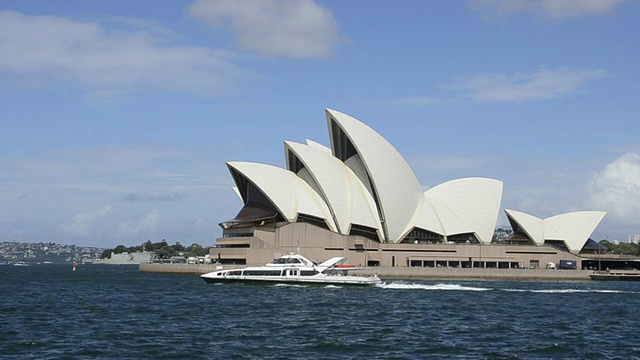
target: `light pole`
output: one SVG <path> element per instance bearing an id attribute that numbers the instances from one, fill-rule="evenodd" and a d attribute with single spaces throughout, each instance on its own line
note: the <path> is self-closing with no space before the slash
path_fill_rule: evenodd
<path id="1" fill-rule="evenodd" d="M 367 251 L 366 246 L 365 244 L 364 251 L 364 266 L 367 267 Z"/>
<path id="2" fill-rule="evenodd" d="M 598 256 L 599 262 L 598 272 L 599 271 L 601 271 L 601 247 L 603 246 L 599 241 L 598 246 L 598 250 L 599 258 Z M 607 241 L 609 236 L 608 235 L 605 239 L 605 241 Z"/>
<path id="3" fill-rule="evenodd" d="M 598 271 L 601 271 L 601 246 L 602 246 L 599 242 L 598 244 L 598 252 L 599 256 L 598 258 L 599 262 Z"/>

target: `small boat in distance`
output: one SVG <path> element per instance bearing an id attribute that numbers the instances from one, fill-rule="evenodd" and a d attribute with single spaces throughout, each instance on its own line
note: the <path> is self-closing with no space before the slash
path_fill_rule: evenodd
<path id="1" fill-rule="evenodd" d="M 640 270 L 609 270 L 603 271 L 595 272 L 589 275 L 592 280 L 605 281 L 640 281 Z"/>
<path id="2" fill-rule="evenodd" d="M 241 282 L 260 282 L 294 284 L 351 285 L 358 285 L 362 286 L 379 284 L 382 280 L 377 276 L 363 276 L 349 275 L 348 272 L 358 268 L 344 264 L 346 257 L 334 257 L 318 265 L 299 254 L 292 254 L 279 257 L 263 266 L 249 267 L 238 269 L 220 270 L 201 275 L 204 281 L 208 283 Z"/>

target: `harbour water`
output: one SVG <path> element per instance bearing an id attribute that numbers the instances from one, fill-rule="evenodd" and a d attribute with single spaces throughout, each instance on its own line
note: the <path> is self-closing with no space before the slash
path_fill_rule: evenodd
<path id="1" fill-rule="evenodd" d="M 290 359 L 640 359 L 640 340 L 636 334 L 640 324 L 640 282 L 404 280 L 386 281 L 382 286 L 361 288 L 314 286 L 244 285 L 239 284 L 207 285 L 196 275 L 139 273 L 137 266 L 80 265 L 74 273 L 70 265 L 43 264 L 24 267 L 0 266 L 0 359 L 79 358 L 117 358 Z"/>

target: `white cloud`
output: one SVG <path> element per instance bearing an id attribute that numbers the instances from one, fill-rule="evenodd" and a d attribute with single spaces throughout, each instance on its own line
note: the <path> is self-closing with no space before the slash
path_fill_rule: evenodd
<path id="1" fill-rule="evenodd" d="M 101 208 L 74 215 L 71 220 L 71 221 L 61 225 L 59 231 L 63 236 L 74 237 L 86 237 L 94 233 L 94 227 L 95 223 L 113 212 L 112 208 L 109 206 L 104 206 Z"/>
<path id="2" fill-rule="evenodd" d="M 310 58 L 331 56 L 335 47 L 341 40 L 338 26 L 331 11 L 318 5 L 310 0 L 199 0 L 187 9 L 188 14 L 204 21 L 214 27 L 231 28 L 239 45 L 263 55 L 278 57 L 297 58 Z"/>
<path id="3" fill-rule="evenodd" d="M 501 102 L 521 102 L 551 100 L 583 91 L 589 82 L 608 76 L 606 70 L 596 69 L 576 70 L 563 67 L 553 69 L 542 68 L 532 73 L 499 74 L 483 74 L 471 76 L 461 76 L 454 78 L 451 83 L 442 85 L 442 88 L 460 93 L 459 98 L 478 103 Z M 454 97 L 439 97 L 419 96 L 382 101 L 377 104 L 400 106 L 426 106 L 451 104 L 455 102 Z"/>
<path id="4" fill-rule="evenodd" d="M 573 94 L 583 89 L 588 82 L 607 76 L 606 70 L 574 70 L 566 68 L 548 69 L 543 68 L 531 74 L 518 73 L 514 74 L 488 74 L 469 77 L 459 77 L 452 84 L 445 86 L 451 89 L 461 91 L 466 97 L 475 102 L 519 102 L 543 100 L 549 100 Z"/>
<path id="5" fill-rule="evenodd" d="M 166 148 L 156 144 L 136 147 L 123 147 L 85 148 L 78 150 L 58 150 L 40 154 L 36 157 L 25 159 L 19 162 L 14 161 L 21 171 L 27 171 L 39 176 L 58 177 L 64 177 L 74 172 L 78 173 L 89 172 L 97 174 L 130 173 L 154 163 L 181 161 L 186 161 L 193 158 L 194 153 L 183 149 Z M 168 171 L 171 168 L 161 168 L 161 170 L 155 170 L 157 177 L 170 178 L 177 177 L 177 173 Z M 186 177 L 183 173 L 181 177 Z"/>
<path id="6" fill-rule="evenodd" d="M 626 1 L 627 0 L 543 0 L 540 5 L 542 8 L 545 14 L 554 19 L 572 18 L 584 16 L 599 15 L 609 13 L 613 11 L 614 7 Z"/>
<path id="7" fill-rule="evenodd" d="M 186 195 L 179 193 L 175 193 L 154 195 L 150 195 L 133 193 L 129 193 L 122 197 L 121 201 L 130 202 L 170 202 L 183 201 L 186 199 Z"/>
<path id="8" fill-rule="evenodd" d="M 31 16 L 12 11 L 0 11 L 0 74 L 5 73 L 12 83 L 38 87 L 56 85 L 80 87 L 92 100 L 111 100 L 127 93 L 151 89 L 184 92 L 213 96 L 239 88 L 243 80 L 256 76 L 230 62 L 235 59 L 235 55 L 229 51 L 177 44 L 175 34 L 152 22 L 130 19 L 126 22 L 127 28 L 119 28 L 111 22 L 108 26 L 95 22 L 82 22 L 55 16 Z M 126 23 L 119 19 L 116 24 Z"/>
<path id="9" fill-rule="evenodd" d="M 161 212 L 158 210 L 153 210 L 152 212 L 135 221 L 134 225 L 125 221 L 120 221 L 116 233 L 117 238 L 128 239 L 149 238 L 149 235 L 157 233 L 162 222 Z"/>
<path id="10" fill-rule="evenodd" d="M 613 222 L 621 224 L 629 224 L 636 227 L 636 231 L 640 230 L 640 190 L 640 154 L 634 153 L 627 153 L 622 156 L 611 163 L 607 164 L 601 171 L 595 174 L 589 179 L 588 184 L 589 195 L 587 199 L 587 203 L 594 208 L 603 210 L 608 212 L 608 216 Z"/>
<path id="11" fill-rule="evenodd" d="M 468 4 L 471 9 L 481 13 L 485 16 L 491 17 L 495 15 L 502 15 L 502 16 L 520 13 L 535 13 L 551 19 L 558 20 L 606 14 L 611 13 L 619 5 L 629 0 L 468 0 Z"/>

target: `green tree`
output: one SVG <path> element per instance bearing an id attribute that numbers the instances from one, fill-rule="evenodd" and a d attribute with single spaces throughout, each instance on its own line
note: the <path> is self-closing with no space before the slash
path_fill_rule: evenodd
<path id="1" fill-rule="evenodd" d="M 155 243 L 153 245 L 153 251 L 157 251 L 156 252 L 160 249 L 166 246 L 168 246 L 167 242 L 163 239 L 161 242 Z"/>
<path id="2" fill-rule="evenodd" d="M 124 253 L 124 252 L 128 252 L 128 248 L 123 245 L 119 245 L 114 248 L 113 252 L 117 254 Z"/>
<path id="3" fill-rule="evenodd" d="M 601 240 L 600 244 L 606 247 L 608 252 L 610 252 L 619 254 L 637 256 L 640 252 L 637 244 L 627 243 L 623 243 L 615 244 L 610 242 L 606 240 Z"/>
<path id="4" fill-rule="evenodd" d="M 203 249 L 201 245 L 195 243 L 191 245 L 189 249 L 189 256 L 203 256 L 207 254 L 205 250 Z"/>
<path id="5" fill-rule="evenodd" d="M 169 258 L 175 255 L 176 251 L 170 246 L 165 243 L 165 245 L 159 249 L 155 251 L 159 258 Z"/>
<path id="6" fill-rule="evenodd" d="M 149 240 L 147 240 L 143 245 L 143 250 L 145 251 L 149 251 L 149 252 L 154 250 L 152 242 Z"/>
<path id="7" fill-rule="evenodd" d="M 175 245 L 172 246 L 175 251 L 178 252 L 183 252 L 185 251 L 185 247 L 179 242 L 176 242 Z"/>

